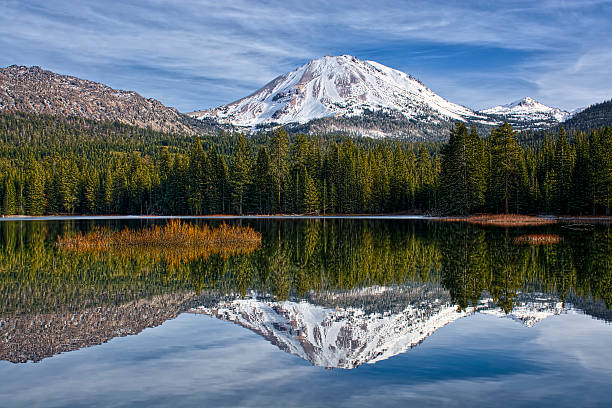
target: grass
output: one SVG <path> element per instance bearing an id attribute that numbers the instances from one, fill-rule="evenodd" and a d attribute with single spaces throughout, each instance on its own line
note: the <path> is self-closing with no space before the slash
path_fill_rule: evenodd
<path id="1" fill-rule="evenodd" d="M 250 227 L 242 227 L 230 225 L 224 223 L 216 228 L 212 228 L 207 225 L 202 226 L 173 220 L 162 226 L 157 225 L 136 230 L 127 228 L 120 231 L 98 228 L 86 233 L 78 233 L 72 236 L 58 238 L 56 246 L 62 250 L 95 253 L 110 253 L 129 256 L 146 254 L 157 259 L 161 259 L 171 263 L 180 262 L 216 254 L 226 257 L 236 254 L 250 253 L 261 246 L 261 234 Z"/>
<path id="2" fill-rule="evenodd" d="M 514 238 L 513 242 L 516 244 L 542 245 L 551 245 L 560 243 L 564 238 L 560 236 L 555 234 L 526 234 Z"/>
<path id="3" fill-rule="evenodd" d="M 464 217 L 451 217 L 442 219 L 443 221 L 458 222 L 466 222 L 472 224 L 484 226 L 515 227 L 531 226 L 555 224 L 559 221 L 555 218 L 541 217 L 535 216 L 512 214 L 483 214 Z"/>

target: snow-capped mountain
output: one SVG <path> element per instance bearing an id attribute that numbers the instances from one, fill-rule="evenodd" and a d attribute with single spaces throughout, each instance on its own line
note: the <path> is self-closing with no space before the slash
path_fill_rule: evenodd
<path id="1" fill-rule="evenodd" d="M 507 314 L 497 307 L 491 299 L 484 299 L 474 307 L 462 311 L 448 299 L 448 292 L 434 288 L 424 286 L 420 288 L 368 288 L 369 292 L 352 291 L 320 297 L 324 304 L 317 304 L 310 301 L 275 301 L 254 295 L 246 299 L 225 300 L 212 305 L 193 308 L 191 312 L 204 314 L 232 322 L 255 332 L 282 350 L 298 356 L 318 366 L 351 369 L 365 363 L 371 364 L 391 357 L 418 345 L 440 328 L 458 319 L 476 313 L 482 313 L 514 320 L 529 327 L 548 317 L 567 312 L 572 307 L 564 307 L 557 296 L 538 293 L 523 293 L 518 295 L 512 312 Z M 337 304 L 362 304 L 342 307 Z"/>
<path id="2" fill-rule="evenodd" d="M 284 351 L 298 356 L 317 366 L 351 369 L 366 363 L 373 363 L 386 359 L 403 352 L 417 345 L 441 327 L 471 312 L 458 312 L 456 306 L 439 302 L 433 304 L 420 306 L 407 305 L 405 309 L 396 314 L 366 313 L 358 308 L 334 309 L 303 302 L 286 301 L 282 302 L 271 302 L 254 299 L 242 299 L 221 303 L 213 308 L 200 307 L 192 311 L 205 314 L 235 323 L 257 333 Z"/>
<path id="3" fill-rule="evenodd" d="M 572 113 L 556 108 L 547 106 L 537 101 L 530 97 L 526 97 L 505 105 L 500 105 L 479 111 L 480 114 L 488 115 L 501 120 L 506 120 L 514 126 L 520 128 L 534 128 L 551 126 L 562 122 L 570 118 Z"/>
<path id="4" fill-rule="evenodd" d="M 200 119 L 213 118 L 222 123 L 248 127 L 270 124 L 285 124 L 294 123 L 303 124 L 316 119 L 331 117 L 355 117 L 370 112 L 395 114 L 399 113 L 407 119 L 436 124 L 442 122 L 458 120 L 465 121 L 487 121 L 487 118 L 463 106 L 450 102 L 438 95 L 411 76 L 373 61 L 363 61 L 349 55 L 327 56 L 309 62 L 293 71 L 276 78 L 263 87 L 247 97 L 215 109 L 194 112 L 189 115 Z"/>
<path id="5" fill-rule="evenodd" d="M 496 307 L 492 299 L 483 300 L 479 306 L 478 311 L 484 314 L 505 318 L 509 318 L 523 324 L 528 327 L 532 327 L 537 323 L 549 317 L 564 313 L 573 308 L 570 306 L 566 307 L 558 296 L 554 295 L 538 293 L 520 293 L 517 297 L 516 302 L 511 313 L 507 314 L 498 307 Z"/>

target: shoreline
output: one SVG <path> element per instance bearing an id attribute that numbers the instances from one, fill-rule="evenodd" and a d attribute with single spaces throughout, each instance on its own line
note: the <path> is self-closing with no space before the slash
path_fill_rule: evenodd
<path id="1" fill-rule="evenodd" d="M 269 219 L 273 220 L 310 219 L 361 219 L 384 220 L 429 220 L 449 222 L 461 222 L 476 223 L 484 225 L 500 225 L 508 218 L 522 218 L 516 221 L 510 221 L 509 224 L 526 225 L 531 223 L 546 224 L 552 224 L 572 222 L 579 222 L 612 223 L 612 216 L 572 216 L 538 215 L 534 216 L 518 215 L 491 214 L 474 216 L 442 216 L 398 214 L 344 214 L 322 215 L 287 214 L 255 215 L 239 215 L 218 214 L 214 215 L 56 215 L 34 216 L 19 215 L 9 216 L 0 216 L 0 221 L 60 221 L 83 220 L 135 220 L 208 219 L 212 220 L 217 219 L 223 220 L 228 219 Z"/>
<path id="2" fill-rule="evenodd" d="M 0 221 L 40 221 L 53 220 L 57 221 L 66 220 L 114 220 L 165 219 L 208 219 L 212 220 L 217 219 L 317 219 L 401 219 L 424 220 L 438 220 L 444 218 L 438 216 L 416 215 L 369 215 L 365 214 L 361 215 L 311 215 L 289 214 L 277 214 L 275 215 L 174 215 L 88 215 L 57 215 L 35 216 L 12 216 L 0 217 Z"/>

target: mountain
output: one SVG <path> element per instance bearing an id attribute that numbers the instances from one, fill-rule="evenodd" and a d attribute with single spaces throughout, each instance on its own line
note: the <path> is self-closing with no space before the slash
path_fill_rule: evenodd
<path id="1" fill-rule="evenodd" d="M 511 125 L 517 129 L 539 129 L 553 126 L 563 122 L 571 117 L 572 113 L 556 108 L 547 106 L 529 97 L 521 99 L 505 105 L 500 105 L 479 111 L 480 114 L 486 115 L 499 122 L 508 121 Z"/>
<path id="2" fill-rule="evenodd" d="M 210 305 L 196 307 L 190 312 L 205 314 L 240 325 L 260 335 L 283 351 L 299 356 L 317 366 L 351 369 L 363 364 L 372 364 L 403 352 L 418 345 L 440 328 L 458 319 L 476 313 L 482 313 L 503 318 L 509 318 L 529 327 L 548 317 L 578 310 L 568 304 L 564 305 L 556 295 L 539 293 L 518 293 L 513 311 L 507 315 L 489 298 L 485 298 L 475 306 L 462 311 L 451 301 L 448 292 L 432 284 L 405 287 L 375 287 L 341 293 L 318 294 L 306 301 L 275 301 L 266 297 L 260 298 L 255 295 L 246 299 L 229 299 Z"/>
<path id="3" fill-rule="evenodd" d="M 362 61 L 350 55 L 324 57 L 311 61 L 293 71 L 276 78 L 249 96 L 218 108 L 190 113 L 193 117 L 200 119 L 215 119 L 221 123 L 250 128 L 277 125 L 304 125 L 318 120 L 318 131 L 346 130 L 370 136 L 382 136 L 396 133 L 391 129 L 384 129 L 384 121 L 396 122 L 397 132 L 401 132 L 401 126 L 412 123 L 412 134 L 425 137 L 437 134 L 442 127 L 457 120 L 488 124 L 493 124 L 488 118 L 465 107 L 445 100 L 412 76 L 372 61 Z"/>
<path id="4" fill-rule="evenodd" d="M 94 82 L 70 76 L 60 75 L 36 66 L 30 67 L 13 65 L 5 68 L 0 68 L 0 109 L 18 111 L 37 114 L 47 114 L 59 116 L 74 116 L 87 119 L 116 121 L 141 127 L 150 127 L 154 130 L 175 133 L 193 134 L 210 129 L 205 122 L 196 121 L 172 108 L 167 107 L 157 100 L 144 98 L 135 92 L 119 90 Z"/>

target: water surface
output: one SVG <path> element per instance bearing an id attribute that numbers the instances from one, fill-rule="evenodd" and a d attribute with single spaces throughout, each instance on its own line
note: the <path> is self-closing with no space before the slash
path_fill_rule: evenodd
<path id="1" fill-rule="evenodd" d="M 553 226 L 509 229 L 489 228 L 411 219 L 182 220 L 216 226 L 223 222 L 250 226 L 263 234 L 260 247 L 246 252 L 200 254 L 193 258 L 142 251 L 97 253 L 65 250 L 56 246 L 59 237 L 99 228 L 119 230 L 169 222 L 165 219 L 7 221 L 0 223 L 0 397 L 3 406 L 371 406 L 473 406 L 607 406 L 612 398 L 612 312 L 612 230 L 606 226 Z M 532 237 L 554 237 L 552 245 Z"/>

